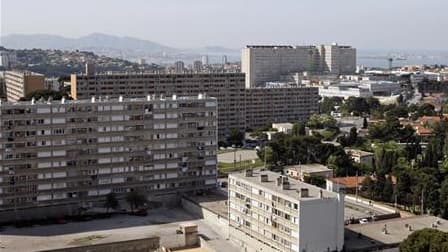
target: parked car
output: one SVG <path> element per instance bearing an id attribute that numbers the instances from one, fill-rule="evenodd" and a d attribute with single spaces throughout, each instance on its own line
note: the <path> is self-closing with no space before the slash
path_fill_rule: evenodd
<path id="1" fill-rule="evenodd" d="M 146 209 L 141 209 L 137 210 L 134 214 L 136 216 L 147 216 L 148 214 Z"/>
<path id="2" fill-rule="evenodd" d="M 362 219 L 360 219 L 359 222 L 361 224 L 367 224 L 369 222 L 368 219 L 364 218 Z"/>

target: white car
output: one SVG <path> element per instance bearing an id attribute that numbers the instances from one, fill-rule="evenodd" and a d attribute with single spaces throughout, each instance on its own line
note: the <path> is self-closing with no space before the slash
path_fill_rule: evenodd
<path id="1" fill-rule="evenodd" d="M 360 219 L 359 222 L 361 224 L 367 224 L 368 223 L 368 219 L 364 218 L 362 219 Z"/>

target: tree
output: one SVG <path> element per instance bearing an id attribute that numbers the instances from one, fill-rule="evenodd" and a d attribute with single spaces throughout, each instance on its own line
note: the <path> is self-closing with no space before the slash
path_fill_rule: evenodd
<path id="1" fill-rule="evenodd" d="M 147 203 L 147 199 L 145 195 L 138 191 L 134 190 L 126 194 L 126 200 L 129 204 L 131 208 L 131 212 L 134 212 L 134 209 L 138 208 L 142 206 L 146 203 Z"/>
<path id="2" fill-rule="evenodd" d="M 109 209 L 116 209 L 119 205 L 119 203 L 116 197 L 115 192 L 114 194 L 113 192 L 106 195 L 106 202 L 104 203 L 104 207 L 106 207 L 106 211 L 109 212 Z"/>
<path id="3" fill-rule="evenodd" d="M 237 146 L 242 146 L 244 139 L 244 133 L 240 131 L 237 129 L 234 128 L 230 130 L 229 135 L 227 139 L 227 140 L 229 143 L 229 144 Z"/>
<path id="4" fill-rule="evenodd" d="M 417 252 L 448 251 L 448 233 L 443 232 L 436 229 L 425 228 L 421 230 L 416 231 L 409 235 L 399 246 L 400 252 Z"/>
<path id="5" fill-rule="evenodd" d="M 31 101 L 33 97 L 34 98 L 37 100 L 41 99 L 48 100 L 49 97 L 52 97 L 53 100 L 60 100 L 64 97 L 67 99 L 73 99 L 64 91 L 44 90 L 37 90 L 28 94 L 24 97 L 19 100 L 24 101 Z"/>
<path id="6" fill-rule="evenodd" d="M 292 134 L 295 136 L 302 136 L 306 135 L 306 129 L 304 124 L 300 122 L 296 122 L 298 123 L 294 123 L 292 131 Z"/>
<path id="7" fill-rule="evenodd" d="M 325 177 L 321 176 L 305 176 L 304 178 L 304 182 L 317 186 L 325 189 L 326 181 Z"/>
<path id="8" fill-rule="evenodd" d="M 366 129 L 368 128 L 368 122 L 367 117 L 364 117 L 363 120 L 363 127 L 361 128 Z"/>
<path id="9" fill-rule="evenodd" d="M 446 178 L 442 183 L 440 191 L 440 210 L 442 218 L 448 218 L 448 178 Z"/>

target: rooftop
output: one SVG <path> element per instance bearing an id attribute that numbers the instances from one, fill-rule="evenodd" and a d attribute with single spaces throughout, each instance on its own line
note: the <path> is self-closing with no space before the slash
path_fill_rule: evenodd
<path id="1" fill-rule="evenodd" d="M 352 154 L 362 156 L 370 156 L 374 154 L 371 152 L 363 151 L 358 149 L 354 149 L 346 148 L 346 152 L 350 152 Z"/>
<path id="2" fill-rule="evenodd" d="M 317 172 L 321 172 L 332 171 L 328 167 L 321 164 L 315 163 L 313 164 L 303 164 L 287 166 L 284 168 L 288 169 L 299 170 L 302 172 L 310 173 Z"/>
<path id="3" fill-rule="evenodd" d="M 125 98 L 120 96 L 119 98 L 97 97 L 91 97 L 91 99 L 77 100 L 68 100 L 64 98 L 61 100 L 51 100 L 53 99 L 44 100 L 44 99 L 28 101 L 8 102 L 0 102 L 0 106 L 3 105 L 24 105 L 47 104 L 76 104 L 99 103 L 113 103 L 122 102 L 124 103 L 129 102 L 162 101 L 190 100 L 194 101 L 195 100 L 200 100 L 205 99 L 212 100 L 216 100 L 216 98 L 206 96 L 206 94 L 198 94 L 198 96 L 183 96 L 179 97 L 175 95 L 167 97 L 163 96 L 148 95 L 146 98 Z"/>
<path id="4" fill-rule="evenodd" d="M 183 246 L 185 239 L 183 235 L 175 234 L 180 225 L 192 223 L 198 225 L 198 230 L 199 234 L 206 236 L 221 247 L 227 247 L 231 251 L 235 251 L 233 245 L 218 233 L 203 220 L 186 212 L 182 209 L 178 208 L 161 208 L 150 210 L 147 217 L 123 215 L 115 215 L 110 218 L 93 220 L 85 222 L 69 222 L 63 225 L 48 225 L 19 228 L 7 226 L 0 231 L 0 251 L 4 252 L 15 251 L 36 251 L 58 249 L 81 246 L 91 244 L 100 244 L 153 237 L 160 237 L 160 244 L 165 247 L 174 248 Z"/>
<path id="5" fill-rule="evenodd" d="M 366 250 L 370 247 L 390 245 L 397 245 L 409 236 L 412 232 L 426 228 L 436 228 L 441 231 L 448 232 L 448 221 L 434 216 L 415 216 L 417 217 L 401 218 L 372 222 L 374 223 L 350 225 L 346 227 L 346 242 L 345 244 L 347 251 L 358 250 L 356 251 Z M 358 238 L 358 233 L 362 233 L 362 239 Z M 386 234 L 383 232 L 384 228 L 387 230 Z M 411 226 L 411 230 L 409 230 L 409 226 Z M 434 224 L 437 227 L 433 227 Z"/>
<path id="6" fill-rule="evenodd" d="M 323 198 L 337 198 L 338 194 L 297 180 L 288 179 L 289 185 L 289 189 L 284 189 L 280 186 L 277 186 L 277 179 L 281 177 L 286 178 L 288 177 L 281 174 L 269 171 L 254 170 L 251 176 L 246 176 L 246 172 L 240 173 L 233 173 L 229 175 L 229 179 L 233 177 L 239 180 L 243 180 L 249 183 L 254 186 L 258 187 L 273 194 L 286 196 L 288 198 L 292 201 L 315 200 L 320 198 L 320 192 Z M 308 197 L 301 197 L 300 195 L 301 189 L 308 189 Z M 265 182 L 261 181 L 261 175 L 267 175 L 269 181 Z"/>

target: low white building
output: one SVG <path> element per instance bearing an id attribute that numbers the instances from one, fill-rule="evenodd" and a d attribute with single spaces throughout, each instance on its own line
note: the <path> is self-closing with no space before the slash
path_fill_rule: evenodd
<path id="1" fill-rule="evenodd" d="M 365 98 L 375 96 L 387 96 L 399 94 L 401 90 L 400 84 L 396 82 L 386 81 L 377 81 L 363 80 L 361 81 L 344 81 L 334 84 L 334 83 L 327 85 L 319 87 L 319 95 L 322 97 L 340 97 L 344 98 L 353 97 L 360 97 Z"/>
<path id="2" fill-rule="evenodd" d="M 272 126 L 272 128 L 277 129 L 278 132 L 282 132 L 283 133 L 288 134 L 292 132 L 293 128 L 294 125 L 291 123 L 273 123 Z"/>
<path id="3" fill-rule="evenodd" d="M 242 251 L 252 252 L 259 251 L 267 252 L 280 251 L 314 251 L 318 252 L 329 251 L 341 251 L 344 244 L 344 198 L 343 194 L 334 193 L 306 183 L 300 182 L 270 171 L 257 171 L 247 170 L 243 173 L 229 174 L 229 230 L 230 238 L 241 246 Z"/>

